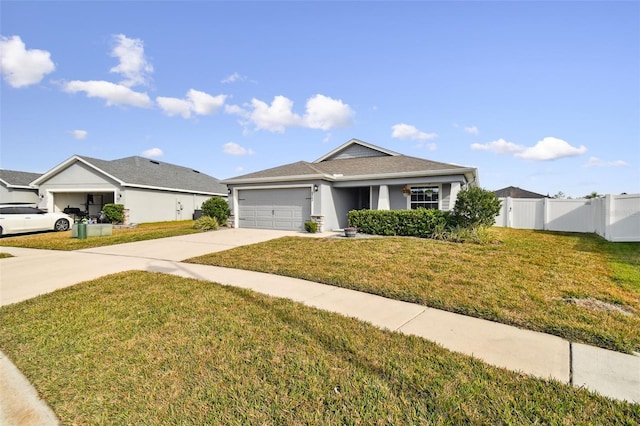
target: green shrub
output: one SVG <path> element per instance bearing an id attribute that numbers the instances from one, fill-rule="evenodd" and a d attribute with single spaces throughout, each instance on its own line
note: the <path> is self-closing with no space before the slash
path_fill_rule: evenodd
<path id="1" fill-rule="evenodd" d="M 493 192 L 477 187 L 472 187 L 459 192 L 457 198 L 452 215 L 453 223 L 458 226 L 464 228 L 473 228 L 481 226 L 491 227 L 495 222 L 495 217 L 499 214 L 501 206 L 501 202 Z"/>
<path id="2" fill-rule="evenodd" d="M 202 216 L 196 220 L 194 224 L 194 229 L 199 229 L 205 231 L 214 230 L 218 230 L 220 226 L 218 221 L 215 217 L 207 216 Z"/>
<path id="3" fill-rule="evenodd" d="M 314 233 L 318 232 L 318 223 L 317 223 L 313 221 L 306 221 L 304 225 L 306 231 L 310 233 Z"/>
<path id="4" fill-rule="evenodd" d="M 439 233 L 441 236 L 448 227 L 450 213 L 432 209 L 416 209 L 414 210 L 353 210 L 348 213 L 348 225 L 357 227 L 359 232 L 377 235 L 384 235 L 413 236 L 425 238 L 430 238 Z"/>
<path id="5" fill-rule="evenodd" d="M 219 196 L 215 196 L 202 203 L 201 208 L 203 212 L 203 215 L 211 217 L 216 218 L 219 225 L 222 224 L 226 224 L 228 218 L 230 214 L 230 209 L 227 200 Z"/>
<path id="6" fill-rule="evenodd" d="M 109 203 L 104 205 L 102 211 L 107 218 L 111 223 L 122 223 L 124 220 L 124 204 L 117 204 Z"/>

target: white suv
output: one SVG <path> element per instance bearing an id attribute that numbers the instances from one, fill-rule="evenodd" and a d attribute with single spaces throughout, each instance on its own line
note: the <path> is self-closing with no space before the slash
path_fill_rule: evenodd
<path id="1" fill-rule="evenodd" d="M 68 215 L 61 212 L 50 213 L 44 210 L 31 206 L 15 204 L 0 204 L 0 235 L 16 234 L 21 233 L 52 230 L 57 231 L 68 231 L 73 223 L 73 219 Z"/>

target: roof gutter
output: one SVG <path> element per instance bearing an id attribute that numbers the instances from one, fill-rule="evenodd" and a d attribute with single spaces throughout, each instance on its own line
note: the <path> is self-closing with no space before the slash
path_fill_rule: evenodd
<path id="1" fill-rule="evenodd" d="M 189 190 L 177 188 L 173 188 L 161 187 L 146 185 L 130 184 L 124 183 L 120 186 L 124 187 L 146 189 L 167 191 L 188 193 L 193 194 L 202 194 L 211 195 L 228 196 L 228 193 L 222 193 L 203 191 Z"/>

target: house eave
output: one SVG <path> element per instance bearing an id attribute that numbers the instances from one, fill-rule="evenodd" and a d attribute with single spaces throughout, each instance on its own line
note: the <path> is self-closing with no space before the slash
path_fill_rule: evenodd
<path id="1" fill-rule="evenodd" d="M 7 188 L 14 189 L 24 189 L 35 190 L 39 189 L 35 186 L 27 185 L 19 185 L 7 184 L 5 185 Z"/>
<path id="2" fill-rule="evenodd" d="M 476 177 L 477 173 L 475 168 L 462 168 L 458 169 L 428 170 L 418 171 L 383 173 L 361 175 L 341 176 L 335 178 L 336 181 L 367 180 L 376 180 L 400 178 L 410 178 L 428 176 L 459 175 L 464 174 L 468 181 L 469 180 L 468 176 Z"/>
<path id="3" fill-rule="evenodd" d="M 321 179 L 322 180 L 334 180 L 331 175 L 321 174 L 309 174 L 305 175 L 300 175 L 282 176 L 274 177 L 252 178 L 232 178 L 220 181 L 221 183 L 229 185 L 259 183 L 282 182 L 296 181 L 315 180 Z"/>
<path id="4" fill-rule="evenodd" d="M 130 184 L 125 183 L 121 185 L 124 188 L 134 188 L 156 190 L 174 192 L 188 193 L 193 194 L 201 194 L 215 196 L 222 196 L 226 197 L 229 194 L 216 192 L 204 191 L 192 190 L 176 188 L 162 187 L 148 185 Z"/>

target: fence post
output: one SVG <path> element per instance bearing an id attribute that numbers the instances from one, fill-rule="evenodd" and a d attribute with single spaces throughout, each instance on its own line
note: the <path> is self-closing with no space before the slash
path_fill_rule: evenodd
<path id="1" fill-rule="evenodd" d="M 605 195 L 603 212 L 604 220 L 604 235 L 603 235 L 606 240 L 611 241 L 611 217 L 613 210 L 613 199 L 611 194 Z"/>
<path id="2" fill-rule="evenodd" d="M 549 199 L 545 197 L 544 199 L 543 197 L 543 230 L 548 230 L 549 215 L 548 210 L 548 203 Z"/>

